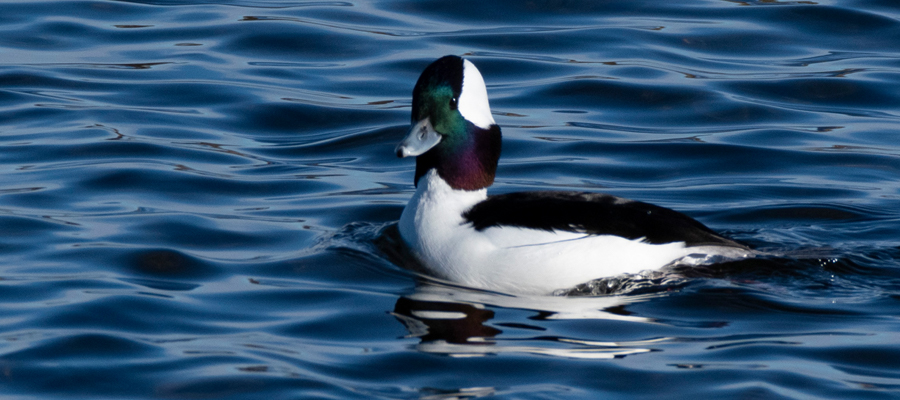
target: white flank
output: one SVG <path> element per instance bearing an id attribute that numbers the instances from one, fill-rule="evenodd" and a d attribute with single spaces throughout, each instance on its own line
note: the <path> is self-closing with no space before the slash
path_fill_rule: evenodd
<path id="1" fill-rule="evenodd" d="M 439 277 L 471 287 L 521 294 L 550 294 L 559 289 L 567 289 L 592 280 L 625 273 L 634 274 L 644 270 L 657 269 L 696 252 L 698 248 L 686 248 L 682 242 L 663 244 L 652 244 L 610 235 L 597 236 L 567 232 L 551 232 L 518 228 L 489 228 L 479 232 L 463 220 L 462 213 L 488 197 L 485 189 L 475 191 L 453 190 L 434 170 L 430 170 L 419 182 L 418 189 L 403 212 L 399 224 L 400 234 L 420 260 Z M 716 248 L 704 248 L 703 251 L 715 252 Z"/>
<path id="2" fill-rule="evenodd" d="M 483 129 L 487 129 L 496 122 L 492 117 L 489 105 L 486 87 L 482 76 L 472 62 L 464 60 L 463 82 L 460 97 L 458 100 L 458 110 L 466 120 Z"/>

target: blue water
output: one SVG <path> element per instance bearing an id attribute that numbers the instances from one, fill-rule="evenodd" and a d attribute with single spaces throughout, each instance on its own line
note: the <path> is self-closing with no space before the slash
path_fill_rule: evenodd
<path id="1" fill-rule="evenodd" d="M 226 1 L 47 1 L 0 3 L 0 393 L 7 399 L 229 398 L 450 399 L 483 397 L 519 399 L 896 398 L 900 395 L 900 5 L 895 0 L 801 1 L 382 1 L 378 2 Z M 493 193 L 542 189 L 600 191 L 675 208 L 768 254 L 757 260 L 601 282 L 600 296 L 514 297 L 430 283 L 412 271 L 390 232 L 412 192 L 413 161 L 396 159 L 392 150 L 408 128 L 411 89 L 424 66 L 445 54 L 464 55 L 477 65 L 486 79 L 496 120 L 504 131 L 504 148 Z"/>

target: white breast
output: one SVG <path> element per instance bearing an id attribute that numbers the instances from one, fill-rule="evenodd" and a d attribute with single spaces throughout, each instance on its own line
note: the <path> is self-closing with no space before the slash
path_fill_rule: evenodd
<path id="1" fill-rule="evenodd" d="M 510 227 L 492 227 L 479 232 L 466 223 L 461 214 L 487 197 L 486 190 L 468 191 L 452 189 L 432 170 L 420 179 L 418 189 L 403 212 L 399 224 L 401 235 L 421 261 L 438 276 L 468 286 L 511 293 L 549 294 L 559 289 L 567 289 L 591 280 L 626 273 L 637 273 L 643 270 L 659 268 L 691 253 L 681 242 L 657 245 L 610 235 L 597 236 L 570 232 L 552 232 Z"/>

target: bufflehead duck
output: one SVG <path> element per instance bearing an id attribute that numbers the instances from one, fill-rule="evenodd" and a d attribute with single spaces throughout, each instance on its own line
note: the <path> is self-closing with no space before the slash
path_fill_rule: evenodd
<path id="1" fill-rule="evenodd" d="M 417 189 L 404 210 L 398 225 L 400 235 L 421 263 L 437 277 L 471 287 L 520 294 L 549 294 L 600 278 L 661 268 L 687 258 L 702 259 L 714 256 L 736 258 L 750 256 L 748 247 L 718 234 L 692 218 L 667 208 L 599 193 L 564 191 L 526 192 L 488 196 L 487 189 L 493 182 L 501 150 L 501 132 L 490 111 L 486 87 L 481 74 L 470 61 L 451 55 L 438 59 L 425 69 L 414 87 L 412 102 L 412 128 L 395 150 L 398 157 L 416 156 L 414 183 Z"/>

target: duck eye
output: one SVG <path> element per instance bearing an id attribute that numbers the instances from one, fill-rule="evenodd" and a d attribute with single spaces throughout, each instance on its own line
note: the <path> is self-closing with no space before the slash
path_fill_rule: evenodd
<path id="1" fill-rule="evenodd" d="M 452 110 L 457 110 L 458 106 L 457 102 L 457 98 L 451 98 L 449 102 L 449 105 Z"/>

